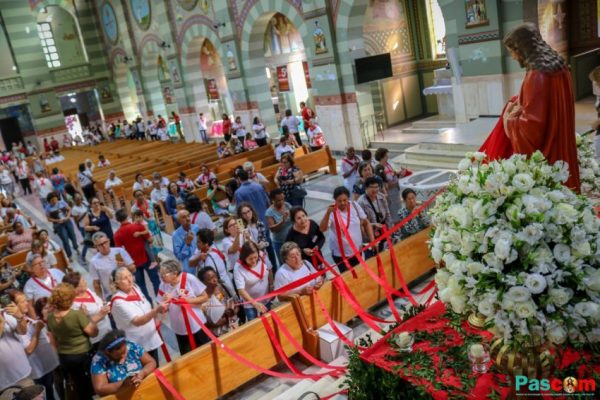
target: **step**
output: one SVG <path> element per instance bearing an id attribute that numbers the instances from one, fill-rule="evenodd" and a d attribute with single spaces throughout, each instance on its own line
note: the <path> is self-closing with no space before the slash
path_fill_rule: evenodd
<path id="1" fill-rule="evenodd" d="M 405 157 L 410 160 L 429 160 L 443 162 L 455 162 L 457 163 L 465 157 L 466 152 L 462 151 L 440 150 L 430 150 L 418 148 L 416 146 L 408 149 L 404 152 Z"/>
<path id="2" fill-rule="evenodd" d="M 274 397 L 272 400 L 286 400 L 295 399 L 299 398 L 302 394 L 306 392 L 309 387 L 315 382 L 310 379 L 303 379 L 296 384 L 285 391 Z"/>
<path id="3" fill-rule="evenodd" d="M 395 142 L 377 141 L 373 141 L 368 148 L 372 151 L 373 155 L 378 148 L 384 148 L 388 149 L 391 153 L 395 152 L 402 153 L 405 149 L 415 145 L 418 143 L 403 143 Z"/>
<path id="4" fill-rule="evenodd" d="M 458 160 L 454 162 L 444 162 L 429 160 L 423 160 L 413 159 L 407 158 L 405 154 L 403 154 L 391 160 L 392 165 L 399 169 L 400 168 L 407 168 L 414 171 L 419 171 L 431 169 L 438 169 L 457 170 Z"/>
<path id="5" fill-rule="evenodd" d="M 416 128 L 414 125 L 409 128 L 402 129 L 401 133 L 404 134 L 429 134 L 436 135 L 441 134 L 445 132 L 451 128 L 444 127 L 446 128 L 429 127 L 421 128 Z"/>
<path id="6" fill-rule="evenodd" d="M 456 127 L 456 122 L 449 120 L 419 120 L 412 123 L 412 128 L 444 128 L 446 129 Z"/>
<path id="7" fill-rule="evenodd" d="M 267 393 L 262 393 L 261 390 L 244 400 L 274 400 L 278 396 L 293 387 L 288 384 L 282 384 Z"/>
<path id="8" fill-rule="evenodd" d="M 335 386 L 336 379 L 328 376 L 322 378 L 315 382 L 304 391 L 301 395 L 308 392 L 312 392 L 317 394 L 320 396 L 326 393 L 334 393 L 338 390 L 334 390 Z"/>

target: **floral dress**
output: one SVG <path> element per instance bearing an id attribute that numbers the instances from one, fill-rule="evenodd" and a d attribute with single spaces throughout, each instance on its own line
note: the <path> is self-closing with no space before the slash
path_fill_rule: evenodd
<path id="1" fill-rule="evenodd" d="M 151 201 L 145 200 L 145 204 L 140 205 L 137 201 L 133 204 L 132 208 L 132 212 L 137 210 L 141 210 L 144 215 L 144 219 L 153 238 L 152 247 L 152 251 L 155 256 L 163 250 L 164 246 L 159 225 L 154 217 L 154 203 Z"/>
<path id="2" fill-rule="evenodd" d="M 400 236 L 402 240 L 408 237 L 417 233 L 426 228 L 430 225 L 430 221 L 429 217 L 424 213 L 426 212 L 421 212 L 401 227 L 400 232 Z M 405 206 L 398 212 L 399 220 L 402 220 L 410 215 L 412 213 Z"/>
<path id="3" fill-rule="evenodd" d="M 127 353 L 123 363 L 112 361 L 106 355 L 101 352 L 97 352 L 94 356 L 91 363 L 91 371 L 92 375 L 99 375 L 106 374 L 109 383 L 119 382 L 125 380 L 130 374 L 140 372 L 143 367 L 141 360 L 144 350 L 141 346 L 128 340 L 124 340 L 127 347 Z"/>

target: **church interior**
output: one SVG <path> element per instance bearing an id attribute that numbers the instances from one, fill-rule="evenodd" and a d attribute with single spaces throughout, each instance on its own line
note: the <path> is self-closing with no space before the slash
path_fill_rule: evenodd
<path id="1" fill-rule="evenodd" d="M 63 276 L 78 273 L 85 291 L 116 309 L 123 258 L 111 260 L 113 294 L 106 297 L 102 272 L 92 267 L 102 253 L 92 219 L 104 214 L 112 248 L 125 248 L 135 264 L 128 274 L 146 294 L 144 324 L 155 321 L 162 346 L 150 349 L 139 336 L 140 368 L 114 381 L 111 372 L 96 378 L 97 355 L 82 364 L 96 399 L 499 399 L 576 393 L 600 397 L 600 221 L 600 40 L 600 0 L 1 0 L 0 5 L 0 250 L 0 329 L 0 357 L 9 361 L 10 335 L 26 317 L 35 326 L 34 297 L 22 313 L 9 311 L 17 327 L 10 329 L 7 313 L 18 286 L 7 267 L 33 268 L 33 250 L 9 252 L 20 215 L 35 239 L 43 229 L 58 246 L 53 265 Z M 159 293 L 168 282 L 170 259 L 179 262 L 179 272 L 206 288 L 200 269 L 211 250 L 200 248 L 206 230 L 235 288 L 226 311 L 246 312 L 247 322 L 224 330 L 210 328 L 211 300 Z M 70 377 L 55 329 L 48 320 L 42 332 L 56 360 L 53 382 L 31 375 L 0 377 L 0 400 L 12 399 L 8 389 L 20 389 L 25 378 L 45 387 L 45 397 L 17 397 L 25 399 L 88 399 Z M 525 23 L 530 25 L 566 74 L 567 97 L 557 95 L 556 73 L 535 90 L 528 86 L 535 58 L 520 56 L 506 38 Z M 244 265 L 245 245 L 253 242 L 270 278 L 263 305 L 238 286 L 243 271 L 264 278 Z M 305 293 L 291 279 L 278 288 L 276 274 L 286 265 L 290 240 L 319 284 Z M 296 215 L 301 212 L 325 238 L 315 251 L 279 233 L 280 225 L 296 227 Z M 113 240 L 138 211 L 150 238 L 132 253 L 126 241 Z M 117 370 L 128 363 L 111 360 L 108 350 L 125 342 L 124 337 L 99 338 L 89 344 Z M 69 210 L 65 219 L 52 217 L 52 193 Z M 121 332 L 134 342 L 115 314 L 107 331 Z M 510 154 L 490 156 L 499 142 L 508 142 Z M 543 104 L 556 107 L 525 118 L 522 114 Z M 246 180 L 263 191 L 243 197 Z M 171 315 L 175 308 L 182 314 L 183 335 Z M 529 129 L 539 129 L 540 143 L 530 145 Z M 135 257 L 145 257 L 151 266 L 145 275 Z M 241 244 L 229 230 L 229 222 L 239 225 Z M 569 125 L 564 140 L 553 120 Z M 52 281 L 50 303 L 63 283 Z M 244 221 L 243 208 L 249 206 L 255 221 Z M 540 116 L 535 128 L 518 128 Z M 79 220 L 73 212 L 82 204 L 85 210 Z M 228 286 L 214 264 L 219 284 Z M 195 221 L 206 214 L 208 228 Z M 358 230 L 358 243 L 352 243 L 353 227 Z M 494 179 L 505 179 L 496 192 Z"/>

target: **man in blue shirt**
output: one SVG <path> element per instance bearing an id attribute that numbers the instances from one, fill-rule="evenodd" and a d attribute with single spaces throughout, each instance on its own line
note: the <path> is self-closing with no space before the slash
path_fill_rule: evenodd
<path id="1" fill-rule="evenodd" d="M 189 266 L 189 260 L 193 254 L 197 247 L 197 233 L 200 228 L 196 225 L 191 224 L 190 213 L 186 210 L 181 210 L 177 212 L 177 220 L 180 226 L 174 232 L 172 237 L 174 253 L 176 257 L 182 264 L 184 272 L 196 274 L 196 269 Z"/>
<path id="2" fill-rule="evenodd" d="M 248 172 L 242 169 L 238 173 L 237 175 L 241 183 L 240 187 L 235 192 L 235 200 L 238 205 L 245 201 L 252 204 L 257 213 L 260 220 L 267 226 L 268 226 L 265 216 L 267 208 L 270 206 L 268 197 L 263 187 L 259 184 L 253 181 L 249 180 Z"/>

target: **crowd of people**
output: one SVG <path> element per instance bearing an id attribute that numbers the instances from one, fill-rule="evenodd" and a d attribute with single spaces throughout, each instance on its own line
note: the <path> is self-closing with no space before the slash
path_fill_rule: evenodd
<path id="1" fill-rule="evenodd" d="M 72 185 L 56 167 L 48 177 L 42 170 L 34 180 L 33 189 L 43 203 L 47 219 L 60 243 L 51 240 L 46 230 L 36 227 L 8 196 L 3 197 L 0 212 L 8 232 L 6 255 L 28 251 L 25 265 L 0 264 L 0 392 L 12 386 L 42 385 L 48 399 L 62 397 L 84 399 L 118 392 L 122 386 L 136 386 L 159 365 L 159 349 L 164 346 L 159 324 L 167 320 L 176 337 L 180 355 L 210 341 L 199 321 L 214 335 L 221 335 L 269 311 L 276 301 L 287 301 L 291 296 L 309 294 L 323 284 L 326 274 L 271 298 L 267 294 L 323 269 L 318 257 L 327 242 L 333 262 L 341 272 L 359 262 L 353 250 L 373 241 L 416 208 L 416 193 L 407 188 L 400 196 L 397 179 L 410 173 L 405 170 L 396 171 L 387 160 L 388 150 L 363 151 L 360 158 L 350 146 L 342 159 L 341 170 L 344 185 L 333 190 L 333 201 L 320 221 L 313 220 L 305 208 L 304 173 L 295 165 L 293 147 L 301 142 L 300 129 L 288 116 L 283 120 L 285 144 L 293 150 L 281 152 L 273 190 L 267 191 L 270 182 L 248 161 L 234 169 L 234 178 L 222 185 L 207 165 L 202 166 L 195 180 L 181 173 L 174 182 L 155 171 L 149 180 L 141 173 L 136 175 L 130 214 L 125 208 L 113 210 L 97 198 L 93 174 L 94 168 L 111 168 L 110 161 L 101 155 L 96 163 L 88 160 L 79 166 L 78 184 Z M 164 248 L 160 219 L 171 216 L 177 225 L 172 237 L 174 260 L 159 257 Z M 394 239 L 402 239 L 430 225 L 424 212 L 401 228 Z M 55 255 L 62 250 L 71 261 L 77 253 L 82 271 L 74 271 L 68 266 L 58 269 Z M 122 184 L 114 171 L 110 171 L 105 190 Z M 369 258 L 386 247 L 381 243 L 366 250 L 362 257 Z M 195 189 L 206 187 L 209 207 L 194 194 Z M 235 140 L 241 127 L 236 120 L 229 141 Z M 0 165 L 0 182 L 7 193 L 13 193 L 3 182 L 4 167 Z M 261 147 L 260 134 L 255 129 L 252 138 Z M 314 126 L 312 115 L 307 116 L 307 126 Z"/>

